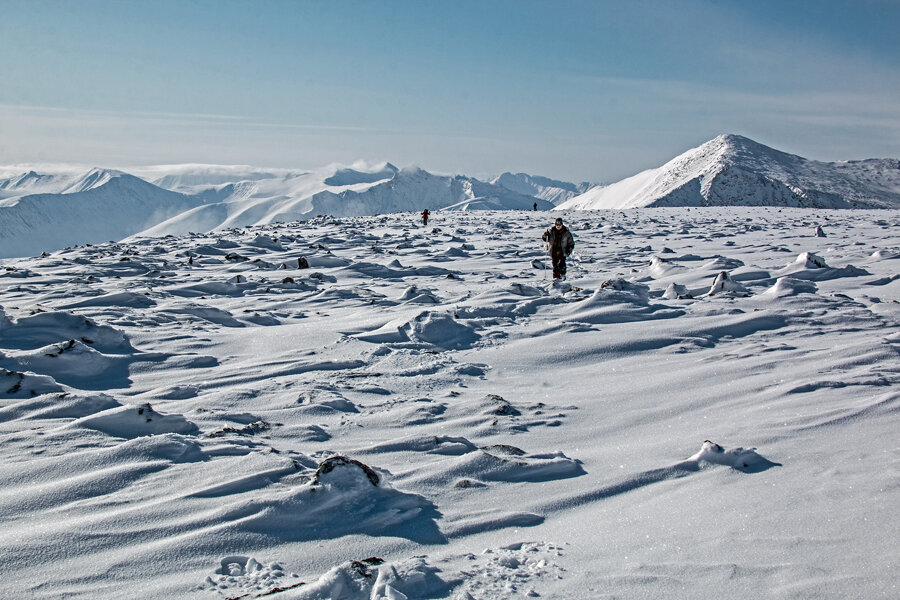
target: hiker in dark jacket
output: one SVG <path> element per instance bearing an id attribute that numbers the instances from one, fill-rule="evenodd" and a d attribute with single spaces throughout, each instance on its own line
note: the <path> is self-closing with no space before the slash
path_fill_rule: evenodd
<path id="1" fill-rule="evenodd" d="M 423 226 L 427 226 L 428 219 L 430 215 L 430 213 L 428 209 L 424 209 L 421 214 L 422 219 L 423 223 Z"/>
<path id="2" fill-rule="evenodd" d="M 569 256 L 574 248 L 574 240 L 570 231 L 564 226 L 561 218 L 557 218 L 554 226 L 545 231 L 542 236 L 543 241 L 547 242 L 553 267 L 553 279 L 565 278 L 566 270 L 566 257 Z"/>

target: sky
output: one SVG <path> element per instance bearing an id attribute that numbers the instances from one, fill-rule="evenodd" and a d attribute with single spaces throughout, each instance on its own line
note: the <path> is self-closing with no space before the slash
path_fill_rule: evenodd
<path id="1" fill-rule="evenodd" d="M 433 172 L 489 177 L 505 171 L 524 172 L 572 181 L 612 182 L 655 166 L 722 133 L 737 133 L 778 149 L 818 160 L 900 157 L 900 0 L 808 1 L 640 0 L 615 2 L 578 0 L 330 1 L 133 0 L 0 0 L 0 164 L 61 162 L 106 167 L 179 163 L 243 164 L 304 169 L 360 160 L 419 166 Z"/>

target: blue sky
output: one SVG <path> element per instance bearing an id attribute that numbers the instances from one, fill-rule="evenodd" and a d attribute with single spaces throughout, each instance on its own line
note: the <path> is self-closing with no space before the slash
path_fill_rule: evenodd
<path id="1" fill-rule="evenodd" d="M 486 177 L 509 169 L 571 180 L 613 181 L 657 165 L 721 133 L 739 133 L 776 148 L 821 160 L 900 156 L 900 44 L 895 29 L 900 20 L 900 0 L 734 1 L 417 0 L 389 2 L 334 0 L 236 2 L 225 0 L 90 1 L 0 0 L 0 163 L 64 162 L 117 167 L 156 163 L 197 162 L 304 168 L 360 160 L 415 164 L 437 173 L 459 172 Z"/>

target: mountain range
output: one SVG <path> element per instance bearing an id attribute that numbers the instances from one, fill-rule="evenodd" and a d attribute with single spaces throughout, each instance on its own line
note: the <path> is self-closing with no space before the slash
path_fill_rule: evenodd
<path id="1" fill-rule="evenodd" d="M 134 236 L 164 236 L 306 219 L 325 214 L 337 217 L 429 210 L 584 210 L 671 206 L 783 206 L 821 208 L 900 208 L 900 162 L 896 158 L 826 163 L 784 153 L 738 135 L 722 135 L 661 165 L 605 187 L 571 183 L 523 173 L 505 173 L 487 182 L 463 175 L 436 175 L 415 167 L 401 169 L 389 163 L 330 166 L 310 171 L 196 164 L 143 167 L 121 171 L 102 169 L 0 167 L 0 257 L 26 256 L 79 244 L 119 240 Z"/>

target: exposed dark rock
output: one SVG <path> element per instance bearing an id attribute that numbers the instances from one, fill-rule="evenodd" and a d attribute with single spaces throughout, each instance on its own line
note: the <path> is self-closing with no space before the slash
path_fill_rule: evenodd
<path id="1" fill-rule="evenodd" d="M 362 470 L 372 485 L 378 487 L 380 480 L 379 475 L 370 467 L 359 461 L 338 455 L 328 458 L 319 464 L 313 479 L 313 484 L 319 484 L 321 475 L 327 474 L 337 468 L 353 465 Z"/>

